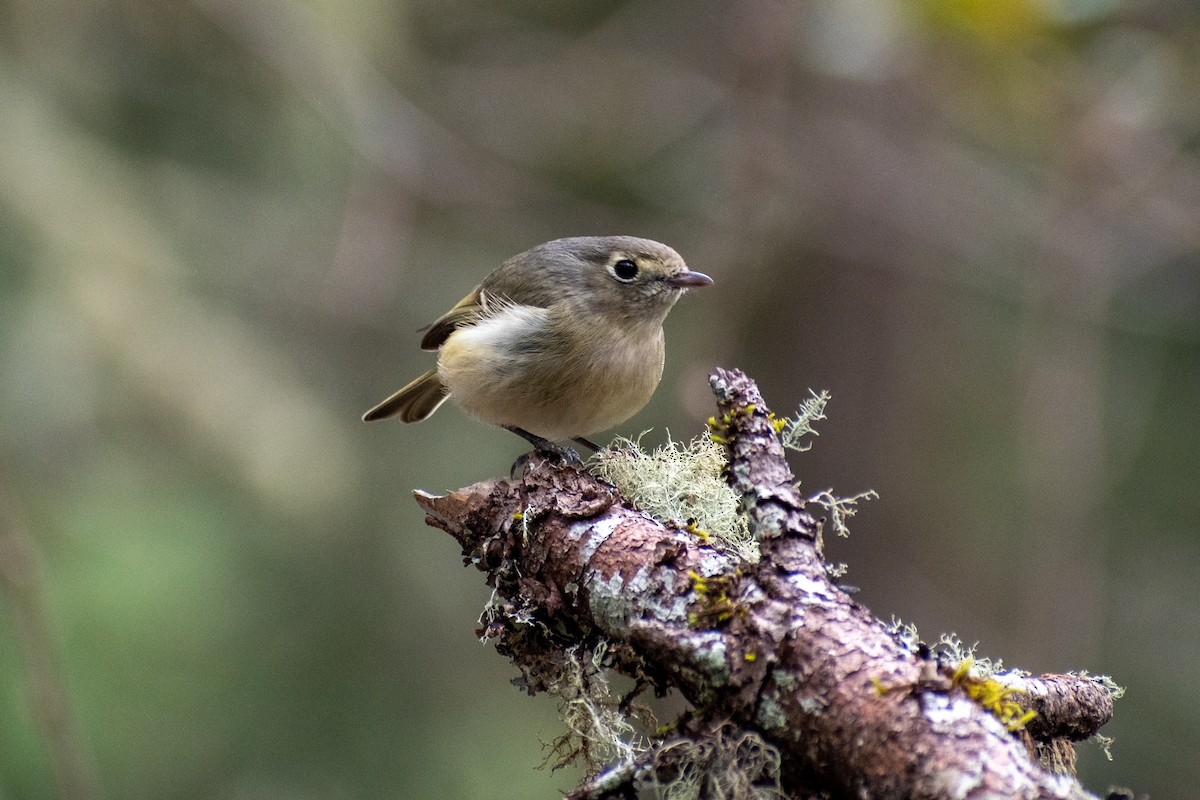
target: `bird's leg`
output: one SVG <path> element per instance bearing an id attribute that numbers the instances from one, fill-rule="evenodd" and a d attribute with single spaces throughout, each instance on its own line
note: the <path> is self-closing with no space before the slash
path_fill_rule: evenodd
<path id="1" fill-rule="evenodd" d="M 581 437 L 574 437 L 573 441 L 585 448 L 587 448 L 594 452 L 598 452 L 601 447 L 585 437 L 579 436 Z"/>
<path id="2" fill-rule="evenodd" d="M 527 440 L 534 448 L 534 452 L 555 458 L 571 466 L 582 467 L 583 462 L 578 453 L 574 449 L 562 446 L 516 426 L 503 425 L 503 427 Z M 532 453 L 521 456 L 514 464 L 511 471 L 513 475 L 519 474 L 524 468 Z"/>
<path id="3" fill-rule="evenodd" d="M 503 425 L 502 427 L 523 438 L 531 444 L 536 450 L 548 453 L 559 454 L 564 450 L 558 445 L 540 436 L 531 433 L 517 426 Z"/>

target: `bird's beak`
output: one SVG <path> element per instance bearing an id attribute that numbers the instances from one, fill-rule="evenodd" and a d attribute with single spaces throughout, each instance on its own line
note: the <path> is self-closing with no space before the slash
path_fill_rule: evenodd
<path id="1" fill-rule="evenodd" d="M 710 285 L 714 282 L 711 277 L 699 272 L 689 271 L 685 271 L 669 276 L 665 281 L 673 288 L 683 289 L 699 287 Z"/>

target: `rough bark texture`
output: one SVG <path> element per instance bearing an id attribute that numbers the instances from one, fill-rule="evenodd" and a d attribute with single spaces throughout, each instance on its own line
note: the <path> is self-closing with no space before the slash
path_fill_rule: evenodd
<path id="1" fill-rule="evenodd" d="M 717 371 L 711 378 L 718 405 L 713 434 L 729 448 L 728 477 L 762 546 L 762 561 L 750 567 L 686 531 L 665 525 L 623 501 L 615 488 L 579 468 L 533 459 L 519 479 L 492 479 L 440 497 L 416 493 L 429 523 L 450 533 L 497 590 L 499 605 L 483 632 L 498 637 L 498 648 L 518 665 L 530 692 L 544 690 L 554 682 L 565 647 L 607 639 L 613 666 L 660 688 L 675 687 L 695 706 L 694 718 L 674 735 L 682 738 L 727 724 L 756 733 L 782 753 L 784 790 L 799 797 L 822 792 L 834 797 L 891 798 L 1090 798 L 1073 777 L 1044 770 L 1025 744 L 1088 737 L 1112 715 L 1112 695 L 1100 681 L 1073 676 L 1044 676 L 1017 687 L 1040 715 L 1019 738 L 965 692 L 959 682 L 926 651 L 900 639 L 828 579 L 821 552 L 819 524 L 805 511 L 771 419 L 755 384 L 738 371 Z M 618 797 L 662 762 L 648 759 L 600 775 L 572 797 Z"/>

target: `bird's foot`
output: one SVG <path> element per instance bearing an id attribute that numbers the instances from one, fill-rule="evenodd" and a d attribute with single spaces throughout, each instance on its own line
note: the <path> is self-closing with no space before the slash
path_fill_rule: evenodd
<path id="1" fill-rule="evenodd" d="M 517 478 L 532 466 L 548 461 L 556 461 L 568 466 L 580 469 L 584 467 L 584 463 L 578 452 L 572 448 L 563 446 L 514 426 L 503 426 L 509 430 L 525 439 L 533 445 L 534 450 L 521 456 L 514 462 L 510 471 L 511 477 Z"/>

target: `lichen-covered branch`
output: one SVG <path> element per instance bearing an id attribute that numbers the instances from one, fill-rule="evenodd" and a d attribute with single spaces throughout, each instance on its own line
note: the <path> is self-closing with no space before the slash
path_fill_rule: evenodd
<path id="1" fill-rule="evenodd" d="M 713 438 L 729 448 L 727 475 L 762 549 L 761 559 L 753 566 L 709 544 L 695 533 L 658 521 L 623 500 L 615 488 L 582 469 L 534 458 L 518 479 L 494 479 L 442 496 L 416 493 L 430 523 L 456 537 L 467 561 L 485 572 L 497 598 L 482 628 L 522 671 L 525 686 L 533 693 L 557 685 L 568 649 L 603 642 L 609 665 L 661 690 L 676 688 L 695 706 L 691 721 L 673 735 L 698 743 L 727 724 L 752 734 L 780 753 L 782 788 L 795 797 L 824 791 L 834 797 L 911 798 L 1090 798 L 1073 777 L 1048 771 L 1031 755 L 1030 738 L 1086 737 L 1108 720 L 1112 696 L 1104 684 L 1085 677 L 1049 676 L 995 695 L 1009 701 L 1021 691 L 1039 715 L 1020 737 L 972 691 L 969 680 L 926 650 L 892 631 L 830 581 L 822 558 L 820 526 L 805 510 L 779 442 L 777 425 L 752 381 L 738 371 L 717 371 L 711 378 L 719 409 L 711 422 Z M 652 771 L 667 738 L 580 789 L 579 797 L 615 797 Z"/>

